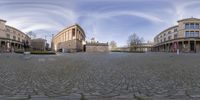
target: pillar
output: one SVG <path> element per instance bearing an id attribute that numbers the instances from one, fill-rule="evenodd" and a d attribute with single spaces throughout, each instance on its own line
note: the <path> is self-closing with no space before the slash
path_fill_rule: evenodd
<path id="1" fill-rule="evenodd" d="M 185 46 L 184 45 L 184 41 L 182 41 L 182 45 L 181 52 L 184 52 Z"/>
<path id="2" fill-rule="evenodd" d="M 188 42 L 188 48 L 187 49 L 189 53 L 191 51 L 190 46 L 190 39 Z"/>
<path id="3" fill-rule="evenodd" d="M 170 43 L 168 43 L 168 52 L 170 52 Z"/>
<path id="4" fill-rule="evenodd" d="M 171 52 L 171 43 L 169 43 L 169 47 L 167 48 L 169 48 L 169 52 Z"/>
<path id="5" fill-rule="evenodd" d="M 196 47 L 197 49 L 196 44 L 197 44 L 195 39 L 194 44 L 194 50 L 196 53 Z"/>
<path id="6" fill-rule="evenodd" d="M 20 43 L 19 45 L 19 49 L 22 49 L 22 47 Z"/>

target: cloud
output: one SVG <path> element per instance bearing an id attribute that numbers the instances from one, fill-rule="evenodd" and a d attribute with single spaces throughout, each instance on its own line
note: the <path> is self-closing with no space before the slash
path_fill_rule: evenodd
<path id="1" fill-rule="evenodd" d="M 181 19 L 193 16 L 194 14 L 193 12 L 193 15 L 189 15 L 187 14 L 188 12 L 186 11 L 192 12 L 192 9 L 186 9 L 189 7 L 193 5 L 198 4 L 200 3 L 200 1 L 194 0 L 193 1 L 191 0 L 187 1 L 182 2 L 184 1 L 179 1 L 171 2 L 174 8 L 175 8 L 175 12 L 178 17 L 178 19 Z"/>
<path id="2" fill-rule="evenodd" d="M 141 33 L 146 40 L 151 40 L 150 35 L 153 38 L 156 33 L 162 30 L 166 27 L 170 27 L 172 23 L 177 24 L 176 21 L 182 18 L 194 16 L 199 16 L 198 11 L 199 11 L 198 7 L 194 7 L 197 9 L 191 9 L 192 6 L 200 3 L 199 1 L 195 0 L 191 1 L 181 0 L 161 0 L 163 1 L 157 0 L 56 0 L 58 1 L 52 0 L 0 0 L 0 18 L 7 20 L 8 25 L 15 27 L 23 31 L 23 32 L 32 31 L 38 32 L 39 36 L 44 37 L 44 35 L 55 34 L 72 24 L 76 23 L 81 24 L 85 31 L 89 40 L 92 36 L 96 38 L 100 41 L 110 41 L 109 39 L 121 41 L 119 45 L 124 45 L 126 39 L 130 33 L 135 32 Z M 122 25 L 127 25 L 126 27 L 120 26 Z M 131 19 L 125 19 L 129 17 Z"/>
<path id="3" fill-rule="evenodd" d="M 67 25 L 69 25 L 77 22 L 77 16 L 72 9 L 63 7 L 55 4 L 41 3 L 26 3 L 24 5 L 22 1 L 20 5 L 20 3 L 8 3 L 5 5 L 0 7 L 5 9 L 0 10 L 3 13 L 1 14 L 7 21 L 8 19 L 8 23 L 6 24 L 14 26 L 22 30 L 33 29 L 35 29 L 30 31 L 35 31 L 40 28 L 27 28 L 28 27 L 32 27 L 32 25 L 39 24 L 44 26 L 46 23 L 45 28 L 46 26 L 45 30 L 47 27 L 57 28 L 60 30 L 61 26 L 63 28 Z M 6 11 L 3 10 L 7 9 L 6 10 Z M 22 29 L 25 28 L 26 27 L 26 29 Z"/>
<path id="4" fill-rule="evenodd" d="M 157 17 L 153 15 L 148 14 L 143 12 L 131 11 L 109 11 L 111 12 L 96 13 L 89 14 L 87 15 L 95 18 L 98 19 L 111 18 L 117 16 L 134 16 L 139 17 L 145 19 L 154 23 L 156 23 L 165 22 L 163 20 L 158 17 Z"/>

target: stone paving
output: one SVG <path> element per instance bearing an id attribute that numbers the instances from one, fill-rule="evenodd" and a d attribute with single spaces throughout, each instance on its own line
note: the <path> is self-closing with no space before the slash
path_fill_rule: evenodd
<path id="1" fill-rule="evenodd" d="M 87 100 L 200 100 L 200 54 L 182 54 L 178 55 L 170 53 L 143 53 L 139 54 L 127 53 L 74 53 L 70 54 L 62 54 L 46 56 L 32 55 L 8 54 L 0 54 L 0 99 L 6 99 L 13 100 L 17 99 L 46 100 L 80 100 L 84 97 Z"/>

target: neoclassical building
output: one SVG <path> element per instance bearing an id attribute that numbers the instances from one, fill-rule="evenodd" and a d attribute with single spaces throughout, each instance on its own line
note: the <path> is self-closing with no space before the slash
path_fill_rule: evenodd
<path id="1" fill-rule="evenodd" d="M 84 30 L 77 24 L 73 25 L 69 27 L 64 29 L 60 32 L 54 36 L 53 35 L 52 44 L 52 49 L 56 51 L 69 52 L 76 52 L 83 51 L 84 49 L 85 38 L 86 38 Z"/>
<path id="2" fill-rule="evenodd" d="M 4 51 L 19 50 L 24 50 L 24 49 L 29 47 L 30 45 L 30 40 L 31 40 L 29 36 L 17 29 L 13 27 L 9 26 L 5 24 L 6 22 L 5 20 L 1 20 L 0 18 L 0 51 Z"/>
<path id="3" fill-rule="evenodd" d="M 153 48 L 153 51 L 164 52 L 176 52 L 178 49 L 181 52 L 200 52 L 200 34 L 199 36 L 200 28 L 200 19 L 196 18 L 186 18 L 188 19 L 183 19 L 178 21 L 178 25 L 174 26 L 171 27 L 163 31 L 157 35 L 154 39 L 155 46 L 154 44 Z"/>

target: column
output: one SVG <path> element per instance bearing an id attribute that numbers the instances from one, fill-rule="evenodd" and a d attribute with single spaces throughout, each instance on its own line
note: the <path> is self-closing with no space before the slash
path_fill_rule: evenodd
<path id="1" fill-rule="evenodd" d="M 19 48 L 22 49 L 21 43 L 20 45 L 19 43 Z"/>
<path id="2" fill-rule="evenodd" d="M 164 52 L 166 52 L 166 44 L 164 44 Z"/>
<path id="3" fill-rule="evenodd" d="M 187 51 L 190 52 L 191 51 L 190 46 L 190 39 L 188 42 L 188 46 Z"/>
<path id="4" fill-rule="evenodd" d="M 185 47 L 184 42 L 183 40 L 182 43 L 182 47 L 181 52 L 184 52 Z"/>
<path id="5" fill-rule="evenodd" d="M 167 48 L 168 46 L 168 50 L 166 51 L 170 52 L 170 44 L 169 42 Z"/>
<path id="6" fill-rule="evenodd" d="M 194 42 L 194 50 L 196 54 L 196 44 L 197 44 L 195 39 Z"/>
<path id="7" fill-rule="evenodd" d="M 6 47 L 7 51 L 11 52 L 10 51 L 11 45 L 10 46 L 10 41 L 7 41 L 6 43 Z"/>

